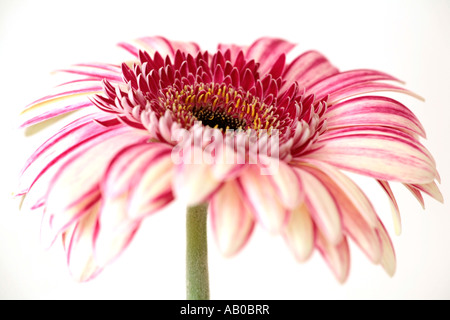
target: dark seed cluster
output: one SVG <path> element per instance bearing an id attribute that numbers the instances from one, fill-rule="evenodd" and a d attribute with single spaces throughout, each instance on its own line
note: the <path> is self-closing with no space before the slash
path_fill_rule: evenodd
<path id="1" fill-rule="evenodd" d="M 217 111 L 213 111 L 209 109 L 205 108 L 201 108 L 193 110 L 193 114 L 197 119 L 197 120 L 201 121 L 203 125 L 206 125 L 213 128 L 217 128 L 221 129 L 225 131 L 229 129 L 234 130 L 245 128 L 245 120 L 236 118 L 230 115 L 223 112 Z"/>

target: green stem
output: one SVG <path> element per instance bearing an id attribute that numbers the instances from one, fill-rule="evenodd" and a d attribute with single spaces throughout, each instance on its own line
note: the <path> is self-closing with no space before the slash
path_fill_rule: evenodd
<path id="1" fill-rule="evenodd" d="M 203 204 L 196 206 L 187 208 L 186 225 L 187 240 L 186 253 L 186 286 L 187 300 L 209 300 L 209 283 L 208 268 L 207 245 L 207 204 Z"/>

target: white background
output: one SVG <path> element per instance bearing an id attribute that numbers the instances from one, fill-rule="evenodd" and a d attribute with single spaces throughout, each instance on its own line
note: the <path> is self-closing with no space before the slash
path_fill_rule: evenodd
<path id="1" fill-rule="evenodd" d="M 321 51 L 340 69 L 371 68 L 387 72 L 405 81 L 408 88 L 427 98 L 425 103 L 407 98 L 403 99 L 418 116 L 429 134 L 425 144 L 435 156 L 442 179 L 441 189 L 448 204 L 450 173 L 449 131 L 450 111 L 450 0 L 362 1 L 132 1 L 52 1 L 0 0 L 0 93 L 1 100 L 0 135 L 2 145 L 0 187 L 0 299 L 184 299 L 184 209 L 176 206 L 147 219 L 128 250 L 96 279 L 88 283 L 79 284 L 70 279 L 60 247 L 45 252 L 38 243 L 40 215 L 34 212 L 18 211 L 18 201 L 10 196 L 17 182 L 17 170 L 44 136 L 28 138 L 17 127 L 18 113 L 27 103 L 45 94 L 51 82 L 50 71 L 80 62 L 99 61 L 116 50 L 115 43 L 147 35 L 162 35 L 171 39 L 195 41 L 211 51 L 220 42 L 247 44 L 264 35 L 281 37 L 297 43 L 299 51 L 313 49 Z M 352 264 L 350 276 L 346 284 L 339 285 L 317 252 L 305 264 L 297 264 L 280 237 L 271 237 L 258 228 L 248 245 L 237 257 L 226 259 L 220 256 L 212 240 L 209 244 L 211 295 L 212 299 L 450 299 L 450 208 L 427 197 L 425 213 L 408 191 L 394 185 L 403 218 L 403 234 L 395 237 L 387 199 L 372 182 L 363 180 L 363 188 L 368 191 L 393 239 L 398 261 L 397 275 L 390 279 L 379 266 L 373 266 L 355 246 L 351 244 Z"/>

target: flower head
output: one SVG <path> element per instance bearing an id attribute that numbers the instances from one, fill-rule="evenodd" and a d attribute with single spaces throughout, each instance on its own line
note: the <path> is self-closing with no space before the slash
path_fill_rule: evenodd
<path id="1" fill-rule="evenodd" d="M 203 52 L 196 43 L 173 42 L 161 37 L 146 37 L 135 44 L 121 43 L 122 47 L 130 52 L 134 60 L 120 66 L 100 63 L 79 65 L 65 72 L 75 74 L 75 79 L 61 85 L 58 93 L 44 97 L 28 106 L 23 113 L 25 127 L 70 111 L 83 109 L 85 113 L 59 131 L 34 152 L 23 169 L 19 194 L 37 192 L 39 201 L 33 206 L 43 208 L 42 235 L 50 244 L 60 237 L 64 240 L 70 272 L 79 280 L 88 280 L 119 255 L 131 241 L 143 219 L 161 209 L 176 199 L 183 199 L 190 206 L 208 201 L 210 219 L 218 247 L 226 255 L 234 255 L 243 247 L 257 224 L 274 234 L 282 235 L 298 261 L 306 261 L 317 248 L 340 282 L 346 280 L 349 268 L 349 239 L 353 240 L 375 264 L 381 264 L 389 274 L 395 273 L 395 255 L 389 236 L 368 198 L 343 170 L 368 176 L 377 180 L 393 204 L 396 227 L 400 232 L 400 215 L 389 181 L 402 182 L 423 205 L 422 192 L 442 202 L 442 197 L 435 183 L 439 178 L 434 159 L 418 139 L 426 135 L 419 121 L 407 107 L 394 99 L 371 94 L 380 91 L 395 91 L 415 96 L 412 92 L 391 83 L 399 81 L 388 74 L 372 70 L 356 70 L 341 72 L 317 51 L 308 51 L 288 61 L 286 55 L 295 45 L 280 39 L 262 38 L 247 47 L 221 44 L 215 53 Z"/>

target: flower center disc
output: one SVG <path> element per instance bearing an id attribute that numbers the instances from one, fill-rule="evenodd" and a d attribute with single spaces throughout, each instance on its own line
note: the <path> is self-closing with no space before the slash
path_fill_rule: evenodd
<path id="1" fill-rule="evenodd" d="M 246 126 L 244 121 L 224 112 L 209 110 L 211 109 L 198 108 L 192 112 L 195 117 L 205 125 L 209 126 L 209 127 L 221 129 L 225 131 L 230 129 L 233 130 L 241 129 Z"/>

